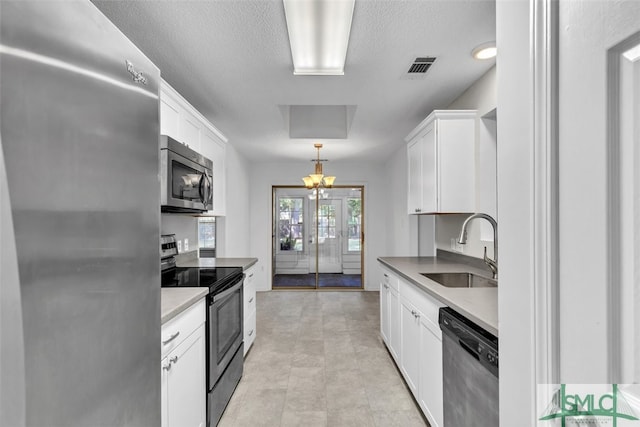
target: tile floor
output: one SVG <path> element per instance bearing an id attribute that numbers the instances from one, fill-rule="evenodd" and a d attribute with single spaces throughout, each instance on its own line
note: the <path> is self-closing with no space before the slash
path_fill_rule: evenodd
<path id="1" fill-rule="evenodd" d="M 379 336 L 379 296 L 377 292 L 348 292 L 275 291 L 257 293 L 257 338 L 245 361 L 243 377 L 219 424 L 224 427 L 235 426 L 393 426 L 411 427 L 428 425 L 422 416 Z"/>

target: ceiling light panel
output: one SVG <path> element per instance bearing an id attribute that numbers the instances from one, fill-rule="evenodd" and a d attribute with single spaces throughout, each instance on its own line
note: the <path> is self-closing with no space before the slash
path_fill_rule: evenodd
<path id="1" fill-rule="evenodd" d="M 349 39 L 355 0 L 283 0 L 295 75 L 344 75 L 344 67 Z"/>

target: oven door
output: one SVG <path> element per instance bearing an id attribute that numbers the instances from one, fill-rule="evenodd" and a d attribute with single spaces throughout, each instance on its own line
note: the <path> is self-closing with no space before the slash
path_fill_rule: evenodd
<path id="1" fill-rule="evenodd" d="M 209 382 L 208 386 L 209 390 L 213 387 L 242 343 L 243 339 L 243 279 L 241 278 L 232 287 L 219 294 L 208 296 L 208 336 L 209 340 L 208 351 Z"/>
<path id="2" fill-rule="evenodd" d="M 211 173 L 204 167 L 168 149 L 162 149 L 161 153 L 162 187 L 161 204 L 164 211 L 185 211 L 200 212 L 208 210 L 212 204 L 212 180 Z"/>

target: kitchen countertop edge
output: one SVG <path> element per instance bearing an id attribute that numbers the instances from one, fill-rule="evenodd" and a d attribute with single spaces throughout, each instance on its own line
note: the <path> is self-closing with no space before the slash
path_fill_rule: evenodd
<path id="1" fill-rule="evenodd" d="M 194 287 L 188 288 L 161 288 L 161 324 L 163 325 L 180 314 L 181 313 L 206 296 L 209 290 L 208 288 L 200 288 Z"/>
<path id="2" fill-rule="evenodd" d="M 496 336 L 498 336 L 498 295 L 497 288 L 447 288 L 419 274 L 422 273 L 453 272 L 467 272 L 487 276 L 484 271 L 469 265 L 435 257 L 379 257 L 378 261 L 383 265 L 441 302 L 458 312 Z"/>

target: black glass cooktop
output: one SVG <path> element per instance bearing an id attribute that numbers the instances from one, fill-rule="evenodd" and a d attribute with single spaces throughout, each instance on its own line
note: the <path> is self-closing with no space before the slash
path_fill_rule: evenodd
<path id="1" fill-rule="evenodd" d="M 209 287 L 211 293 L 215 293 L 220 292 L 236 282 L 242 278 L 243 272 L 242 267 L 222 267 L 210 268 L 188 267 L 176 267 L 163 272 L 161 286 L 164 287 Z"/>

